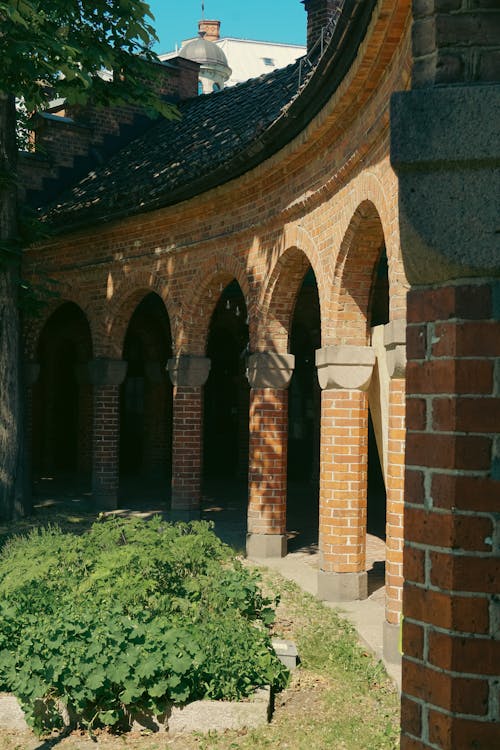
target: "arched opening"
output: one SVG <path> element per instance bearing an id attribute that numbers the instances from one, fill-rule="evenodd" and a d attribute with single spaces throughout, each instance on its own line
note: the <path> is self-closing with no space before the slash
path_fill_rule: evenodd
<path id="1" fill-rule="evenodd" d="M 206 353 L 211 363 L 210 372 L 204 390 L 203 474 L 205 483 L 213 486 L 223 480 L 238 484 L 246 488 L 248 468 L 248 435 L 249 387 L 246 375 L 246 358 L 248 350 L 248 324 L 246 303 L 238 281 L 234 280 L 223 290 L 212 315 L 208 335 Z"/>
<path id="2" fill-rule="evenodd" d="M 368 446 L 368 494 L 367 517 L 367 532 L 384 540 L 386 535 L 386 491 L 382 464 L 384 451 L 383 446 L 382 419 L 378 405 L 377 392 L 380 393 L 380 375 L 377 369 L 374 375 L 374 386 L 369 403 Z M 369 316 L 371 329 L 387 324 L 389 320 L 389 286 L 387 252 L 383 244 L 378 260 L 375 265 L 370 300 Z"/>
<path id="3" fill-rule="evenodd" d="M 120 402 L 120 499 L 129 503 L 151 500 L 166 500 L 170 489 L 172 445 L 172 385 L 166 373 L 167 360 L 172 356 L 172 344 L 169 318 L 162 299 L 155 293 L 150 293 L 139 303 L 130 320 L 124 342 L 123 357 L 127 364 L 127 374 L 121 387 Z"/>
<path id="4" fill-rule="evenodd" d="M 88 492 L 90 488 L 92 461 L 92 433 L 93 393 L 88 376 L 87 363 L 92 357 L 92 344 L 89 324 L 83 311 L 73 302 L 65 302 L 53 313 L 43 328 L 38 345 L 39 377 L 33 388 L 33 425 L 32 462 L 35 494 L 42 495 L 48 494 L 74 496 Z"/>
<path id="5" fill-rule="evenodd" d="M 296 301 L 292 320 L 289 344 L 290 351 L 295 357 L 295 369 L 289 386 L 288 419 L 288 488 L 287 511 L 288 549 L 292 551 L 299 548 L 317 546 L 319 515 L 318 497 L 321 395 L 315 363 L 315 351 L 321 347 L 321 320 L 318 290 L 315 276 L 311 266 L 304 276 Z"/>

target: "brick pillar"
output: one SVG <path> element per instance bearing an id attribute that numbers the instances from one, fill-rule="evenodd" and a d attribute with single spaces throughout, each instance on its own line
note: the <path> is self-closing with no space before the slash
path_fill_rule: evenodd
<path id="1" fill-rule="evenodd" d="M 498 682 L 500 667 L 500 607 L 498 601 L 500 578 L 500 472 L 498 434 L 500 422 L 500 324 L 497 298 L 500 282 L 491 285 L 455 286 L 411 291 L 408 302 L 408 372 L 407 495 L 405 513 L 405 550 L 403 712 L 403 747 L 486 748 L 500 747 L 500 693 Z"/>
<path id="2" fill-rule="evenodd" d="M 393 95 L 391 117 L 391 160 L 399 178 L 399 208 L 402 255 L 411 289 L 407 303 L 407 417 L 403 623 L 402 750 L 492 750 L 500 747 L 500 618 L 499 614 L 500 566 L 500 463 L 499 459 L 500 391 L 500 259 L 498 212 L 500 146 L 498 137 L 499 83 L 466 85 L 453 78 L 454 85 L 432 86 L 432 75 L 428 87 Z M 433 14 L 430 25 L 441 31 L 430 39 L 436 43 L 436 74 L 453 57 L 460 70 L 460 50 L 445 49 L 442 34 L 470 28 L 464 52 L 478 62 L 482 59 L 481 43 L 495 28 L 495 16 L 482 25 L 472 14 L 448 13 Z M 423 61 L 414 49 L 415 67 Z M 413 68 L 418 81 L 424 71 Z"/>
<path id="3" fill-rule="evenodd" d="M 387 354 L 387 362 L 390 379 L 389 392 L 388 419 L 389 423 L 386 486 L 387 509 L 386 528 L 386 583 L 385 616 L 383 638 L 383 652 L 386 660 L 395 663 L 401 663 L 401 657 L 399 649 L 400 618 L 402 607 L 403 573 L 403 551 L 404 539 L 403 520 L 404 498 L 405 428 L 405 395 L 406 385 L 405 378 L 406 356 L 406 320 L 394 320 L 384 327 L 384 342 Z"/>
<path id="4" fill-rule="evenodd" d="M 172 466 L 172 492 L 171 509 L 176 518 L 188 520 L 199 516 L 201 495 L 202 461 L 203 403 L 203 386 L 207 380 L 210 369 L 210 360 L 206 357 L 183 355 L 169 360 L 167 367 L 173 384 L 173 443 Z"/>
<path id="5" fill-rule="evenodd" d="M 320 38 L 322 29 L 326 26 L 333 16 L 336 15 L 344 4 L 344 0 L 302 0 L 307 14 L 307 50 L 310 51 L 313 46 Z"/>
<path id="6" fill-rule="evenodd" d="M 119 412 L 120 386 L 126 375 L 127 363 L 121 360 L 102 358 L 96 358 L 88 363 L 89 378 L 94 387 L 93 440 L 92 487 L 92 498 L 96 507 L 104 509 L 113 509 L 117 507 L 119 483 L 119 443 L 120 421 Z"/>
<path id="7" fill-rule="evenodd" d="M 376 355 L 371 347 L 343 346 L 329 346 L 316 351 L 319 383 L 322 389 L 321 414 L 320 485 L 320 513 L 319 530 L 320 568 L 318 580 L 318 598 L 330 601 L 345 601 L 367 598 L 367 575 L 365 566 L 367 494 L 368 414 L 368 391 Z"/>
<path id="8" fill-rule="evenodd" d="M 287 459 L 288 425 L 288 386 L 292 377 L 295 357 L 289 354 L 282 355 L 271 352 L 263 352 L 250 355 L 248 366 L 248 378 L 251 388 L 250 396 L 249 489 L 247 555 L 254 558 L 285 557 L 287 548 L 286 533 Z"/>

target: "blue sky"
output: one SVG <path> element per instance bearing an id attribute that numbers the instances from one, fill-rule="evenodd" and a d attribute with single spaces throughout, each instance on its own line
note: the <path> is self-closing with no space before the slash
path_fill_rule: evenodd
<path id="1" fill-rule="evenodd" d="M 266 41 L 305 44 L 306 30 L 306 15 L 303 4 L 298 0 L 209 0 L 205 0 L 205 18 L 221 20 L 221 35 Z M 201 17 L 201 0 L 147 0 L 155 17 L 155 26 L 160 42 L 154 49 L 159 53 L 174 50 L 176 42 L 180 47 L 181 41 L 196 34 L 198 21 Z"/>

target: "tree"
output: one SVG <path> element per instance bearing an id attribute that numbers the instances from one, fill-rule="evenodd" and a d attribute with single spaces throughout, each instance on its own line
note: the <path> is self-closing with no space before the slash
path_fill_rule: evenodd
<path id="1" fill-rule="evenodd" d="M 20 257 L 23 242 L 19 225 L 15 178 L 17 153 L 15 97 L 22 97 L 27 113 L 44 107 L 55 92 L 72 104 L 83 104 L 89 100 L 98 105 L 138 101 L 147 109 L 172 117 L 174 109 L 158 98 L 150 84 L 154 73 L 151 63 L 157 59 L 150 46 L 156 37 L 150 22 L 152 17 L 148 4 L 139 0 L 0 0 L 0 460 L 0 518 L 8 520 L 27 511 L 24 487 L 22 444 L 23 421 L 19 299 Z M 112 82 L 106 81 L 98 74 L 104 69 L 114 72 Z"/>

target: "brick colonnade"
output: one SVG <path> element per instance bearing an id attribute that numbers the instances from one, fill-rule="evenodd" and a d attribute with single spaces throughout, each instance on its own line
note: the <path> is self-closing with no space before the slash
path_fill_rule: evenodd
<path id="1" fill-rule="evenodd" d="M 399 647 L 400 621 L 402 606 L 404 529 L 403 524 L 404 503 L 405 421 L 405 400 L 406 384 L 405 379 L 406 357 L 406 320 L 397 319 L 386 325 L 384 331 L 384 340 L 388 373 L 390 377 L 388 412 L 388 442 L 386 484 L 387 509 L 386 514 L 386 574 L 385 616 L 383 638 L 383 648 L 384 656 L 388 661 L 400 663 L 401 659 Z"/>
<path id="2" fill-rule="evenodd" d="M 119 481 L 120 394 L 120 386 L 125 378 L 127 365 L 125 361 L 106 358 L 96 358 L 88 363 L 89 378 L 94 388 L 92 486 L 93 500 L 96 507 L 104 509 L 112 509 L 117 508 Z"/>
<path id="3" fill-rule="evenodd" d="M 400 219 L 403 258 L 411 286 L 407 308 L 408 328 L 406 482 L 403 625 L 402 750 L 468 750 L 491 750 L 500 747 L 500 623 L 498 594 L 500 577 L 500 465 L 499 454 L 500 394 L 500 253 L 498 229 L 499 163 L 498 120 L 500 85 L 464 85 L 452 79 L 453 86 L 430 87 L 395 95 L 393 100 L 391 157 L 400 179 Z M 441 31 L 467 19 L 478 30 L 476 17 L 458 16 L 439 18 Z"/>
<path id="4" fill-rule="evenodd" d="M 323 600 L 342 601 L 367 598 L 367 575 L 365 567 L 367 495 L 368 419 L 368 399 L 366 391 L 372 376 L 375 354 L 371 347 L 344 346 L 329 346 L 317 351 L 316 360 L 320 385 L 322 389 L 321 414 L 320 481 L 320 568 L 318 580 L 318 596 Z"/>
<path id="5" fill-rule="evenodd" d="M 288 387 L 293 373 L 294 355 L 264 352 L 251 355 L 248 364 L 248 377 L 251 388 L 250 399 L 249 485 L 247 552 L 249 557 L 283 557 L 287 552 L 286 529 L 287 468 L 288 419 Z"/>
<path id="6" fill-rule="evenodd" d="M 173 393 L 172 462 L 172 494 L 171 505 L 173 516 L 182 519 L 196 518 L 199 514 L 201 497 L 202 463 L 203 401 L 203 387 L 208 377 L 210 369 L 210 359 L 199 356 L 182 355 L 169 360 L 167 368 L 174 387 Z"/>

